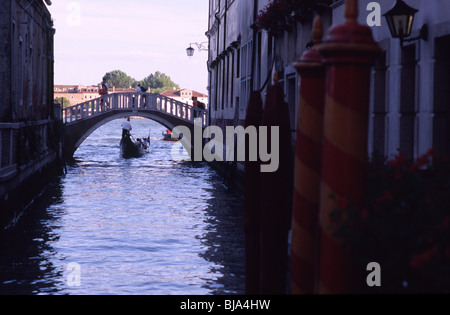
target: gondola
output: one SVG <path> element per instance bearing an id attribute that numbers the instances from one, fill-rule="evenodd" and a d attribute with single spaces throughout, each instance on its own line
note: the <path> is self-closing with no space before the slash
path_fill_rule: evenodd
<path id="1" fill-rule="evenodd" d="M 141 157 L 147 152 L 149 144 L 149 141 L 138 141 L 134 139 L 133 138 L 129 133 L 123 134 L 120 145 L 121 154 L 123 158 L 137 158 Z"/>
<path id="2" fill-rule="evenodd" d="M 168 141 L 177 141 L 181 138 L 175 136 L 175 138 L 172 133 L 168 128 L 166 131 L 167 132 L 162 132 L 163 140 Z"/>

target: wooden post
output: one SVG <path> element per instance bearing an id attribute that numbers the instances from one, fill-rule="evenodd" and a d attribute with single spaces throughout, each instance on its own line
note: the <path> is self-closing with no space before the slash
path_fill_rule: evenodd
<path id="1" fill-rule="evenodd" d="M 279 145 L 279 168 L 274 172 L 261 172 L 261 216 L 260 220 L 261 246 L 261 263 L 260 294 L 285 294 L 287 285 L 288 257 L 288 233 L 291 226 L 292 210 L 293 154 L 291 146 L 291 135 L 288 105 L 284 100 L 284 93 L 278 82 L 278 73 L 274 74 L 274 84 L 268 87 L 265 106 L 262 121 L 262 126 L 268 126 L 268 139 L 267 147 L 271 152 L 275 152 L 276 143 L 272 142 L 272 135 L 276 135 L 276 127 L 279 131 L 279 138 L 275 140 Z M 275 128 L 273 132 L 271 127 Z"/>
<path id="2" fill-rule="evenodd" d="M 327 68 L 327 79 L 322 160 L 321 203 L 320 208 L 321 239 L 318 293 L 343 294 L 357 292 L 359 287 L 367 284 L 364 277 L 366 270 L 355 269 L 354 262 L 349 251 L 342 249 L 341 245 L 334 235 L 333 224 L 330 218 L 330 213 L 337 208 L 337 201 L 350 201 L 357 205 L 362 203 L 364 195 L 365 171 L 368 156 L 367 151 L 368 124 L 370 81 L 370 70 L 380 49 L 373 39 L 370 27 L 358 24 L 357 19 L 358 13 L 357 0 L 346 0 L 345 17 L 345 23 L 331 28 L 325 41 L 319 47 L 319 51 L 322 56 Z"/>
<path id="3" fill-rule="evenodd" d="M 293 200 L 291 257 L 291 294 L 314 294 L 316 256 L 318 252 L 318 243 L 317 239 L 318 229 L 319 197 L 321 160 L 323 129 L 323 120 L 325 89 L 325 68 L 317 48 L 322 39 L 323 33 L 323 27 L 321 18 L 317 17 L 314 22 L 313 31 L 314 45 L 311 51 L 306 52 L 298 62 L 294 65 L 302 79 L 299 88 L 299 102 L 294 185 Z"/>
<path id="4" fill-rule="evenodd" d="M 245 203 L 244 220 L 245 242 L 245 274 L 246 294 L 253 295 L 259 294 L 260 290 L 260 258 L 261 248 L 260 227 L 261 205 L 261 182 L 260 161 L 249 161 L 250 151 L 250 145 L 247 140 L 246 145 L 245 174 L 244 176 L 245 184 Z M 263 102 L 259 91 L 252 91 L 250 95 L 245 122 L 245 128 L 253 126 L 257 128 L 261 126 L 263 111 Z"/>

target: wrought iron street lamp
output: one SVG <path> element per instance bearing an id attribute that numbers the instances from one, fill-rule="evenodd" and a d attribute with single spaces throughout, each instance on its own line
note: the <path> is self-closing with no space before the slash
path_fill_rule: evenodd
<path id="1" fill-rule="evenodd" d="M 191 45 L 196 45 L 198 49 L 198 51 L 206 51 L 208 50 L 207 47 L 203 46 L 207 44 L 207 42 L 198 43 L 196 42 L 194 43 L 190 43 L 188 48 L 186 50 L 188 56 L 191 57 L 195 54 L 194 53 L 195 49 L 191 47 L 193 46 Z"/>
<path id="2" fill-rule="evenodd" d="M 384 15 L 388 24 L 391 34 L 393 38 L 399 38 L 401 46 L 403 46 L 403 43 L 419 39 L 428 40 L 428 28 L 426 24 L 424 24 L 420 31 L 420 36 L 413 38 L 408 38 L 411 34 L 413 24 L 415 15 L 419 11 L 413 8 L 408 5 L 402 0 L 396 0 L 394 6 L 387 12 Z"/>
<path id="3" fill-rule="evenodd" d="M 192 57 L 194 54 L 194 48 L 192 48 L 191 46 L 186 49 L 188 57 Z"/>

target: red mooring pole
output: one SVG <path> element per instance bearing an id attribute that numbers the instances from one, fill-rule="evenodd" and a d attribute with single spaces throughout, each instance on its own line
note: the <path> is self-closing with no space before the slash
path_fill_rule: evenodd
<path id="1" fill-rule="evenodd" d="M 325 68 L 322 62 L 322 58 L 317 49 L 317 45 L 321 42 L 323 34 L 323 27 L 321 18 L 317 17 L 314 22 L 313 31 L 314 45 L 312 49 L 304 54 L 300 60 L 294 65 L 301 77 L 301 82 L 299 88 L 299 101 L 296 148 L 295 173 L 293 199 L 292 233 L 291 252 L 291 294 L 314 294 L 316 256 L 318 252 L 318 223 L 319 205 L 320 175 L 322 151 L 323 125 L 323 119 L 325 92 Z"/>
<path id="2" fill-rule="evenodd" d="M 339 294 L 354 293 L 358 291 L 358 287 L 365 285 L 365 270 L 355 269 L 351 253 L 340 246 L 339 242 L 333 235 L 333 225 L 330 219 L 330 212 L 336 209 L 336 200 L 346 199 L 357 204 L 361 204 L 364 198 L 365 170 L 368 155 L 367 150 L 369 99 L 370 85 L 370 72 L 379 48 L 373 39 L 371 29 L 367 26 L 360 25 L 357 21 L 358 11 L 357 0 L 346 0 L 345 17 L 345 23 L 331 28 L 325 41 L 319 47 L 319 51 L 327 68 L 327 79 L 322 157 L 321 203 L 320 208 L 321 239 L 319 269 L 319 277 L 317 293 L 324 294 Z"/>

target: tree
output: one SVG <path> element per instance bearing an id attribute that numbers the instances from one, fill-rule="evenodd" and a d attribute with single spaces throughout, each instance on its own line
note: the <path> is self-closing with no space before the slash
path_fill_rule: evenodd
<path id="1" fill-rule="evenodd" d="M 105 77 L 107 82 L 110 87 L 123 88 L 123 89 L 128 88 L 131 86 L 135 85 L 135 79 L 129 76 L 124 72 L 120 70 L 115 70 L 105 74 L 104 78 Z"/>
<path id="2" fill-rule="evenodd" d="M 71 106 L 70 101 L 70 100 L 65 97 L 57 97 L 56 99 L 55 97 L 55 102 L 60 104 L 64 107 L 63 108 L 69 107 Z"/>
<path id="3" fill-rule="evenodd" d="M 143 80 L 139 82 L 142 86 L 150 87 L 152 93 L 159 93 L 168 90 L 176 89 L 180 89 L 179 85 L 173 82 L 170 77 L 165 74 L 158 71 L 157 71 L 153 74 L 151 74 Z"/>
<path id="4" fill-rule="evenodd" d="M 131 87 L 135 88 L 139 84 L 144 87 L 148 87 L 152 93 L 160 93 L 167 90 L 180 89 L 179 85 L 172 81 L 170 77 L 163 73 L 157 71 L 153 74 L 151 74 L 142 80 L 141 81 L 137 81 L 133 78 L 129 76 L 124 72 L 120 70 L 115 70 L 105 74 L 104 76 L 107 82 L 110 87 L 123 88 L 123 89 Z"/>

